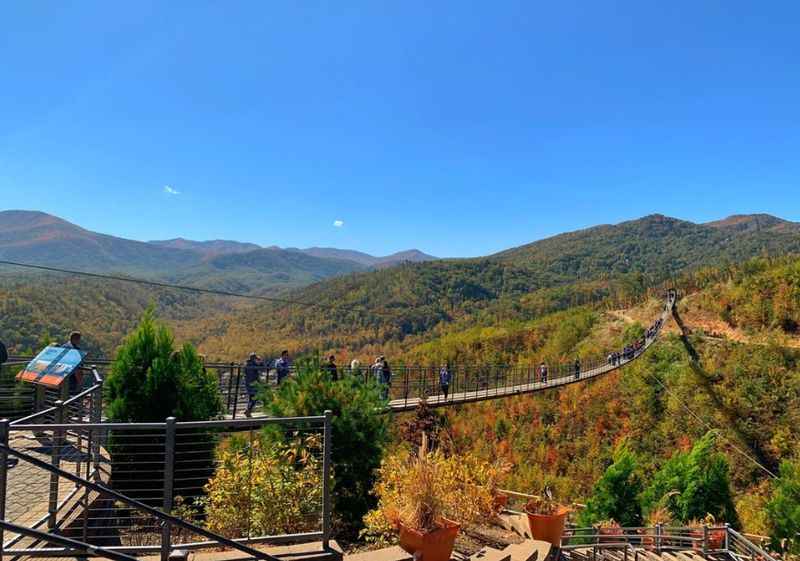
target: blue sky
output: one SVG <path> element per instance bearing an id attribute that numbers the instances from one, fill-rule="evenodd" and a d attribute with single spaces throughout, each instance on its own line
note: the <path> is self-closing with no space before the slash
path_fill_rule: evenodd
<path id="1" fill-rule="evenodd" d="M 330 245 L 384 254 L 413 246 L 440 256 L 481 255 L 571 229 L 634 218 L 656 212 L 702 222 L 740 212 L 767 212 L 800 221 L 800 3 L 736 1 L 610 2 L 314 1 L 139 2 L 14 2 L 3 6 L 0 21 L 0 208 L 40 209 L 95 230 L 133 238 L 225 238 L 286 246 Z"/>

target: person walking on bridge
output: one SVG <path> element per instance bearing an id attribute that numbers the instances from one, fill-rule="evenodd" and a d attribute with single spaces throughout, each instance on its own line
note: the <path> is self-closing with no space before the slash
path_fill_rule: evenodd
<path id="1" fill-rule="evenodd" d="M 329 355 L 327 363 L 323 365 L 323 370 L 327 375 L 328 379 L 332 381 L 338 381 L 338 371 L 337 366 L 335 362 L 335 355 Z"/>
<path id="2" fill-rule="evenodd" d="M 275 367 L 277 375 L 277 384 L 280 385 L 283 380 L 290 375 L 291 362 L 290 362 L 288 350 L 283 350 L 279 359 L 275 363 Z"/>
<path id="3" fill-rule="evenodd" d="M 545 362 L 542 362 L 539 367 L 539 374 L 540 382 L 545 383 L 547 383 L 548 379 L 548 368 Z"/>
<path id="4" fill-rule="evenodd" d="M 448 400 L 449 388 L 452 380 L 452 376 L 451 369 L 449 363 L 445 363 L 441 368 L 439 374 L 440 389 L 444 396 L 444 400 Z"/>
<path id="5" fill-rule="evenodd" d="M 252 352 L 245 364 L 244 372 L 245 374 L 245 385 L 248 398 L 248 404 L 244 413 L 247 418 L 251 417 L 252 412 L 257 402 L 256 398 L 257 390 L 257 384 L 260 379 L 260 374 L 264 367 L 264 363 L 256 353 Z"/>
<path id="6" fill-rule="evenodd" d="M 580 377 L 581 367 L 581 363 L 579 357 L 576 357 L 574 364 L 574 373 L 575 379 L 579 379 Z"/>

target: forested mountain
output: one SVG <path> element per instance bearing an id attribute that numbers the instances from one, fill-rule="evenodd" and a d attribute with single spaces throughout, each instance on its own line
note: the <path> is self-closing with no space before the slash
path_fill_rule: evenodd
<path id="1" fill-rule="evenodd" d="M 530 318 L 545 309 L 568 306 L 577 292 L 590 299 L 626 290 L 635 291 L 701 266 L 740 262 L 756 256 L 800 253 L 800 234 L 789 231 L 733 231 L 655 215 L 613 226 L 601 226 L 561 235 L 484 258 L 445 260 L 403 265 L 387 270 L 356 274 L 311 285 L 292 293 L 295 299 L 317 303 L 319 307 L 306 308 L 269 305 L 246 310 L 215 333 L 208 341 L 210 346 L 242 352 L 249 348 L 288 346 L 296 350 L 324 347 L 344 349 L 399 347 L 430 335 L 431 330 L 452 322 L 479 322 L 481 317 L 503 314 L 507 317 Z"/>
<path id="2" fill-rule="evenodd" d="M 0 212 L 0 259 L 100 273 L 118 273 L 154 279 L 183 282 L 193 286 L 251 293 L 274 293 L 290 288 L 296 288 L 334 276 L 375 268 L 385 268 L 405 262 L 414 262 L 436 259 L 416 250 L 410 250 L 383 257 L 376 257 L 360 252 L 332 248 L 284 249 L 276 247 L 262 248 L 256 244 L 225 240 L 196 241 L 179 238 L 145 243 L 92 232 L 61 219 L 41 212 L 11 210 Z"/>
<path id="3" fill-rule="evenodd" d="M 297 251 L 268 248 L 253 251 L 226 253 L 208 258 L 202 263 L 164 276 L 170 280 L 195 286 L 248 293 L 274 292 L 284 289 L 307 285 L 328 278 L 366 270 L 366 267 L 350 260 L 320 257 L 316 257 Z"/>
<path id="4" fill-rule="evenodd" d="M 760 217 L 734 217 L 715 223 L 703 225 L 659 215 L 652 215 L 615 225 L 604 225 L 556 236 L 496 254 L 492 258 L 502 262 L 574 278 L 594 278 L 629 272 L 642 272 L 652 278 L 665 277 L 686 269 L 726 261 L 738 261 L 762 254 L 777 254 L 800 251 L 800 229 L 790 228 L 791 223 L 761 214 L 760 220 L 771 227 L 746 227 L 758 223 Z"/>
<path id="5" fill-rule="evenodd" d="M 436 260 L 437 258 L 414 249 L 399 252 L 382 257 L 378 257 L 357 251 L 333 248 L 313 247 L 299 250 L 299 251 L 312 256 L 351 260 L 370 268 L 381 268 L 395 265 L 407 262 L 422 262 Z"/>
<path id="6" fill-rule="evenodd" d="M 176 238 L 168 240 L 156 240 L 148 242 L 153 245 L 177 249 L 190 250 L 199 253 L 205 257 L 212 257 L 218 255 L 232 253 L 241 253 L 261 249 L 257 244 L 240 242 L 228 240 L 217 240 L 199 241 L 189 240 L 182 238 Z"/>
<path id="7" fill-rule="evenodd" d="M 151 275 L 155 272 L 191 266 L 201 261 L 200 255 L 192 251 L 157 246 L 89 231 L 54 216 L 39 212 L 10 210 L 0 212 L 0 259 L 99 272 L 119 272 Z"/>

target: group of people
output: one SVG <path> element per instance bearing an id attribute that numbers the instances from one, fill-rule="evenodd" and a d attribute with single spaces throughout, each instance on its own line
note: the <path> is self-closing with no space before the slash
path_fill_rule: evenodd
<path id="1" fill-rule="evenodd" d="M 649 341 L 653 339 L 657 334 L 662 325 L 663 321 L 660 317 L 653 325 L 646 329 L 643 336 L 632 343 L 626 346 L 620 351 L 611 352 L 608 357 L 608 364 L 615 366 L 619 365 L 622 361 L 628 361 L 634 358 L 642 351 Z"/>
<path id="2" fill-rule="evenodd" d="M 250 417 L 257 403 L 258 384 L 260 381 L 262 371 L 268 373 L 274 368 L 276 372 L 276 384 L 279 385 L 289 376 L 291 369 L 291 361 L 287 350 L 283 350 L 279 358 L 272 361 L 263 358 L 254 352 L 250 354 L 244 366 L 245 382 L 245 386 L 248 397 L 248 404 L 245 410 L 245 416 Z"/>

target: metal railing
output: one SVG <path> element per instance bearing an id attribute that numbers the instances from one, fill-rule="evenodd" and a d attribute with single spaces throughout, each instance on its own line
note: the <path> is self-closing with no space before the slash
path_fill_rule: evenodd
<path id="1" fill-rule="evenodd" d="M 331 530 L 331 415 L 291 418 L 265 418 L 194 422 L 129 423 L 65 422 L 74 420 L 66 402 L 57 404 L 53 422 L 0 423 L 0 520 L 38 532 L 55 532 L 81 543 L 126 553 L 161 553 L 164 560 L 173 548 L 234 547 L 254 556 L 250 543 L 302 543 L 322 541 L 327 548 Z M 5 553 L 24 556 L 39 555 L 41 544 L 24 532 L 15 532 L 7 526 L 0 540 Z M 72 399 L 74 405 L 82 404 L 90 393 L 84 392 Z M 261 552 L 255 557 L 270 558 Z M 89 406 L 92 416 L 97 409 Z"/>
<path id="2" fill-rule="evenodd" d="M 647 559 L 643 552 L 651 552 L 659 555 L 663 552 L 693 551 L 703 556 L 726 556 L 736 561 L 777 561 L 776 557 L 754 544 L 740 533 L 732 529 L 728 524 L 722 525 L 707 525 L 696 527 L 683 527 L 660 525 L 649 527 L 607 527 L 566 528 L 560 549 L 568 557 L 583 561 L 593 561 L 599 558 L 606 558 L 604 554 L 610 551 L 619 552 L 622 559 L 636 561 L 640 558 Z"/>
<path id="3" fill-rule="evenodd" d="M 752 542 L 726 524 L 689 527 L 659 525 L 648 527 L 608 527 L 569 528 L 565 530 L 560 550 L 570 557 L 582 561 L 606 558 L 604 554 L 610 551 L 619 552 L 624 560 L 638 561 L 645 551 L 659 555 L 664 552 L 693 551 L 701 555 L 715 557 L 726 556 L 736 561 L 777 561 L 775 557 Z"/>

